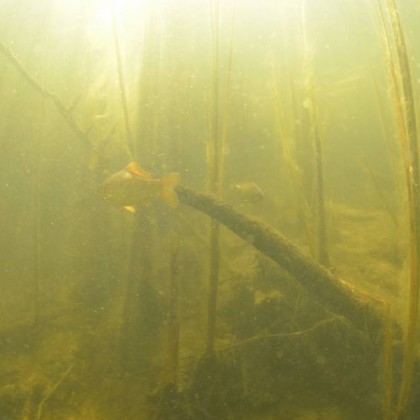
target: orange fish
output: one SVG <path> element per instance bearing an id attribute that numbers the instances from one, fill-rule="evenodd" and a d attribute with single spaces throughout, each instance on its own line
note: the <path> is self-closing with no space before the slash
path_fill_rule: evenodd
<path id="1" fill-rule="evenodd" d="M 148 207 L 155 198 L 160 196 L 162 200 L 175 209 L 179 205 L 179 200 L 175 190 L 180 181 L 180 173 L 172 173 L 159 179 L 154 179 L 149 173 L 145 171 L 135 162 L 131 162 L 122 170 L 115 173 L 107 178 L 99 188 L 99 193 L 104 200 L 112 204 L 126 209 L 131 212 L 135 212 L 137 206 L 144 207 Z"/>

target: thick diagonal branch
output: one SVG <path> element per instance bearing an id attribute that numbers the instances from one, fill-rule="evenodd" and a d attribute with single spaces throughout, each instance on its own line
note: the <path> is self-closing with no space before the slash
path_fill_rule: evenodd
<path id="1" fill-rule="evenodd" d="M 201 194 L 185 187 L 178 187 L 176 190 L 181 202 L 198 210 L 218 221 L 277 263 L 288 272 L 327 309 L 337 314 L 343 315 L 359 329 L 368 332 L 374 341 L 378 340 L 384 326 L 383 306 L 359 292 L 349 284 L 336 277 L 328 270 L 306 255 L 295 245 L 281 234 L 258 220 L 246 216 L 236 211 L 230 206 L 219 199 L 210 195 Z"/>

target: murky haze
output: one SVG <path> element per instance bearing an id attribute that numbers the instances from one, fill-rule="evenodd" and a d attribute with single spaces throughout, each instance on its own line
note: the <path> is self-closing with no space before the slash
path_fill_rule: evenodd
<path id="1" fill-rule="evenodd" d="M 419 386 L 416 269 L 418 261 L 418 152 L 416 148 L 420 67 L 420 3 L 414 0 L 219 1 L 166 0 L 154 1 L 57 0 L 31 1 L 0 0 L 0 276 L 0 419 L 334 419 L 416 419 Z M 101 200 L 98 185 L 133 160 L 156 181 L 173 172 L 180 173 L 182 185 L 200 193 L 217 195 L 252 224 L 253 218 L 288 238 L 283 257 L 291 262 L 295 243 L 308 263 L 330 282 L 331 292 L 317 294 L 304 285 L 311 273 L 302 268 L 302 279 L 271 259 L 270 252 L 256 251 L 254 237 L 241 238 L 182 201 L 177 210 L 167 206 L 158 193 L 132 213 Z M 342 278 L 348 283 L 348 298 L 356 307 L 361 299 L 382 322 L 375 332 L 348 318 L 339 291 Z"/>

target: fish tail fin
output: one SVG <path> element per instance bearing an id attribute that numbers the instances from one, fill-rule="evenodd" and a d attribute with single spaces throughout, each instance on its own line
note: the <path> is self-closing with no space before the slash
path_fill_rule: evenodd
<path id="1" fill-rule="evenodd" d="M 162 184 L 161 185 L 161 196 L 164 202 L 175 209 L 179 204 L 179 200 L 177 195 L 175 191 L 175 187 L 180 183 L 180 173 L 172 173 L 167 175 L 161 179 Z"/>

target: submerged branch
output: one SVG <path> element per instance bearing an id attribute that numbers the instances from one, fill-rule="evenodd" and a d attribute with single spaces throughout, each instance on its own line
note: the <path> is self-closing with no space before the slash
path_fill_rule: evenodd
<path id="1" fill-rule="evenodd" d="M 59 387 L 66 378 L 70 372 L 73 367 L 73 363 L 70 363 L 68 367 L 61 377 L 59 379 L 49 391 L 42 399 L 40 402 L 36 411 L 35 419 L 40 420 L 42 417 L 42 413 L 44 406 L 48 401 L 52 395 L 56 392 Z"/>
<path id="2" fill-rule="evenodd" d="M 342 322 L 342 320 L 338 317 L 331 318 L 325 319 L 310 327 L 306 329 L 287 333 L 267 333 L 254 336 L 248 338 L 234 343 L 230 345 L 217 349 L 217 352 L 221 352 L 245 345 L 257 342 L 262 340 L 276 338 L 287 338 L 303 336 L 314 331 L 323 326 L 334 322 Z"/>
<path id="3" fill-rule="evenodd" d="M 334 274 L 306 255 L 294 244 L 281 234 L 258 220 L 246 216 L 238 212 L 218 198 L 196 192 L 186 187 L 178 187 L 176 190 L 181 202 L 206 214 L 224 225 L 264 254 L 276 262 L 287 271 L 309 292 L 331 312 L 344 316 L 358 328 L 371 334 L 373 341 L 379 345 L 384 326 L 384 318 L 383 309 L 378 302 L 364 295 L 349 284 L 338 278 Z"/>
<path id="4" fill-rule="evenodd" d="M 118 37 L 116 17 L 115 15 L 115 11 L 113 8 L 112 13 L 112 24 L 114 43 L 118 77 L 120 95 L 123 113 L 126 135 L 127 144 L 130 157 L 135 156 L 135 146 L 132 133 L 130 126 L 128 105 L 126 89 L 125 85 L 123 68 L 121 56 L 121 51 Z"/>
<path id="5" fill-rule="evenodd" d="M 417 341 L 419 306 L 420 282 L 420 193 L 419 185 L 420 175 L 419 150 L 416 114 L 417 111 L 409 56 L 399 13 L 395 0 L 387 0 L 386 9 L 390 22 L 389 32 L 386 27 L 384 10 L 379 6 L 391 78 L 393 96 L 397 117 L 401 147 L 403 152 L 406 183 L 407 187 L 410 245 L 410 271 L 408 305 L 408 320 L 405 340 L 404 357 L 399 396 L 395 419 L 405 419 L 412 393 L 413 372 L 417 358 Z M 392 54 L 390 46 L 394 41 L 395 58 Z"/>
<path id="6" fill-rule="evenodd" d="M 93 149 L 93 146 L 89 140 L 87 134 L 79 125 L 75 120 L 71 113 L 72 107 L 65 106 L 58 96 L 53 93 L 41 85 L 24 67 L 16 57 L 10 50 L 10 49 L 0 42 L 0 51 L 11 63 L 22 76 L 40 95 L 47 99 L 51 100 L 54 104 L 57 110 L 62 116 L 72 131 L 81 142 L 90 149 Z"/>

